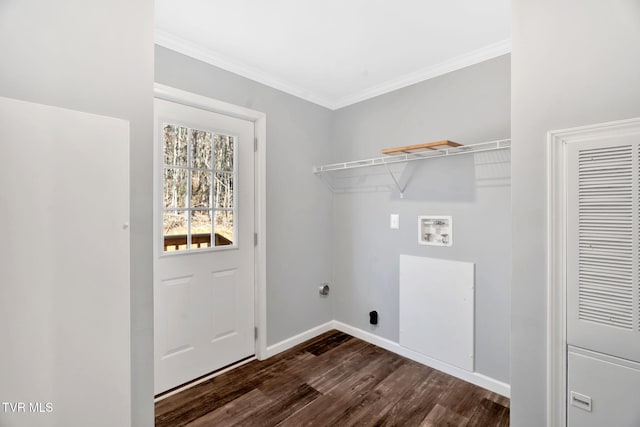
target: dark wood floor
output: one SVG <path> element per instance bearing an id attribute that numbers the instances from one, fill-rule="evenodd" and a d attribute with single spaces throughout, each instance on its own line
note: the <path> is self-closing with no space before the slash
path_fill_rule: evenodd
<path id="1" fill-rule="evenodd" d="M 254 361 L 156 403 L 156 426 L 303 426 L 509 426 L 509 399 L 337 331 L 331 331 L 265 361 Z"/>

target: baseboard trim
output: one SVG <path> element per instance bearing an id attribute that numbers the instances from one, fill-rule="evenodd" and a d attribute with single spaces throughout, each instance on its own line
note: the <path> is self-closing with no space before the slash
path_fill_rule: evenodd
<path id="1" fill-rule="evenodd" d="M 267 358 L 278 354 L 330 330 L 334 329 L 350 335 L 377 346 L 430 367 L 506 397 L 510 397 L 510 385 L 477 372 L 470 372 L 406 348 L 395 342 L 339 321 L 333 320 L 310 329 L 292 337 L 267 347 L 266 356 Z"/>
<path id="2" fill-rule="evenodd" d="M 270 357 L 287 350 L 295 346 L 324 333 L 334 328 L 334 321 L 330 321 L 310 329 L 294 336 L 272 345 L 266 347 L 266 358 Z"/>
<path id="3" fill-rule="evenodd" d="M 468 382 L 487 389 L 506 397 L 510 397 L 510 385 L 487 376 L 476 372 L 470 372 L 452 365 L 445 363 L 401 346 L 396 342 L 383 338 L 371 333 L 338 321 L 333 321 L 333 328 L 382 348 L 453 376 Z"/>

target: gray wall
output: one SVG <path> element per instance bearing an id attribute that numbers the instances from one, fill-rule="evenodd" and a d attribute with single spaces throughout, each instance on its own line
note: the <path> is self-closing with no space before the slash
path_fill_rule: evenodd
<path id="1" fill-rule="evenodd" d="M 511 379 L 512 390 L 511 417 L 513 426 L 540 426 L 546 423 L 546 289 L 547 283 L 546 242 L 546 131 L 640 116 L 640 4 L 637 0 L 591 1 L 569 0 L 561 2 L 549 0 L 536 1 L 516 0 L 513 5 L 512 102 L 512 138 L 513 281 L 512 292 Z"/>
<path id="2" fill-rule="evenodd" d="M 325 163 L 329 160 L 330 152 L 329 136 L 331 111 L 287 94 L 164 48 L 156 47 L 155 80 L 159 83 L 264 112 L 267 116 L 267 299 L 268 344 L 274 344 L 332 319 L 331 301 L 318 295 L 318 284 L 331 279 L 330 244 L 331 214 L 331 195 L 311 172 L 313 165 Z"/>
<path id="3" fill-rule="evenodd" d="M 334 198 L 332 247 L 334 271 L 333 299 L 336 319 L 394 341 L 399 339 L 399 306 L 398 269 L 400 253 L 472 262 L 476 263 L 476 371 L 499 380 L 509 383 L 510 259 L 511 230 L 510 219 L 509 150 L 411 163 L 400 175 L 403 183 L 409 180 L 404 199 L 400 200 L 398 192 L 372 191 L 371 185 L 390 181 L 383 171 L 372 169 L 360 174 L 357 184 L 348 184 L 349 194 L 336 194 Z M 380 149 L 444 139 L 468 144 L 506 138 L 510 136 L 510 56 L 504 56 L 335 111 L 332 144 L 333 162 L 380 156 Z M 449 248 L 421 246 L 417 243 L 417 216 L 425 214 L 453 215 L 454 224 L 453 246 Z M 400 213 L 400 230 L 389 230 L 390 213 Z M 372 328 L 368 323 L 368 311 L 379 311 L 380 325 Z"/>
<path id="4" fill-rule="evenodd" d="M 131 138 L 131 281 L 132 397 L 133 425 L 152 425 L 153 421 L 152 264 L 152 179 L 152 164 L 153 0 L 131 2 L 124 0 L 103 1 L 65 0 L 56 2 L 37 0 L 3 0 L 0 4 L 0 51 L 3 55 L 0 70 L 0 96 L 14 98 L 130 120 Z M 29 369 L 25 367 L 5 367 L 2 369 Z M 82 402 L 78 402 L 79 417 L 82 409 Z"/>

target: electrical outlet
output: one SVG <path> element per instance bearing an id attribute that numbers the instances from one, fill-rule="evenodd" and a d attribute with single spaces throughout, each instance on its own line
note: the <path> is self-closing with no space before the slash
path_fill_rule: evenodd
<path id="1" fill-rule="evenodd" d="M 372 325 L 377 325 L 378 323 L 378 312 L 376 311 L 371 311 L 369 314 L 369 323 Z"/>

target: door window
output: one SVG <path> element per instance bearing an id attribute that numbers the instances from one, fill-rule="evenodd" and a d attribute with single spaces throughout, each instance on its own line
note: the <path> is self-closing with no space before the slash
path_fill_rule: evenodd
<path id="1" fill-rule="evenodd" d="M 235 197 L 237 182 L 236 150 L 237 138 L 229 135 L 191 128 L 165 122 L 162 127 L 163 137 L 163 164 L 162 179 L 163 191 L 162 210 L 164 252 L 188 251 L 220 247 L 235 247 L 237 208 Z"/>

